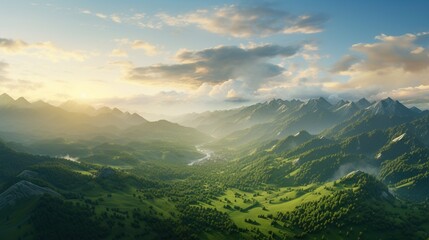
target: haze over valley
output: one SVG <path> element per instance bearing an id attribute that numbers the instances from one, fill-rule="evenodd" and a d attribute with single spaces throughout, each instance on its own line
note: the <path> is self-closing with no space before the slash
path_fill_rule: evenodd
<path id="1" fill-rule="evenodd" d="M 3 1 L 0 13 L 5 20 L 0 22 L 0 181 L 0 239 L 309 239 L 429 239 L 429 57 L 428 2 L 421 0 L 411 2 L 373 1 L 346 2 L 338 1 L 218 1 L 206 2 L 161 0 L 156 2 L 83 0 L 69 2 L 53 0 L 49 1 Z"/>

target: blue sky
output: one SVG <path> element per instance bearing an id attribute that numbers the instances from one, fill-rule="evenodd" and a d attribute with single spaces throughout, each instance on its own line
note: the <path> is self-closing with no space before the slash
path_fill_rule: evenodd
<path id="1" fill-rule="evenodd" d="M 172 114 L 236 107 L 274 98 L 290 99 L 295 98 L 305 99 L 322 96 L 332 100 L 366 97 L 374 100 L 389 96 L 426 109 L 429 101 L 429 2 L 421 0 L 413 1 L 313 1 L 307 0 L 291 1 L 100 1 L 79 0 L 75 1 L 1 1 L 0 13 L 3 19 L 0 23 L 0 90 L 15 97 L 24 96 L 32 101 L 40 99 L 56 104 L 71 98 L 97 105 L 110 105 L 133 111 Z"/>

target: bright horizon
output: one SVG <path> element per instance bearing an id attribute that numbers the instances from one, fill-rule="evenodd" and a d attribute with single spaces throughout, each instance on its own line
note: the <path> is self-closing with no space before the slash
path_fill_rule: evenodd
<path id="1" fill-rule="evenodd" d="M 374 100 L 390 97 L 424 109 L 429 109 L 429 27 L 428 2 L 423 0 L 413 2 L 371 1 L 348 2 L 334 1 L 317 2 L 313 1 L 215 1 L 205 2 L 181 1 L 180 7 L 171 1 L 158 1 L 154 3 L 129 1 L 113 2 L 80 0 L 71 2 L 57 1 L 2 1 L 1 13 L 5 21 L 0 22 L 0 93 L 4 92 L 15 98 L 24 97 L 31 101 L 43 100 L 55 105 L 68 100 L 75 100 L 97 106 L 105 105 L 133 112 L 169 115 L 239 107 L 275 98 L 288 99 L 308 99 L 322 96 L 331 101 L 342 99 L 355 100 L 364 97 Z"/>

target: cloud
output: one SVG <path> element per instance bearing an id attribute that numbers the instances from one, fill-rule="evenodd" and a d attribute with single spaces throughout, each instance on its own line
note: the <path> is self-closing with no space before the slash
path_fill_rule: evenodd
<path id="1" fill-rule="evenodd" d="M 28 47 L 28 44 L 21 40 L 16 40 L 10 39 L 0 38 L 0 50 L 6 51 L 9 52 L 16 52 L 20 51 L 25 48 Z"/>
<path id="2" fill-rule="evenodd" d="M 107 19 L 109 17 L 107 15 L 100 13 L 95 13 L 94 15 L 99 18 L 103 19 Z"/>
<path id="3" fill-rule="evenodd" d="M 360 56 L 346 56 L 334 65 L 334 69 L 342 75 L 349 77 L 349 81 L 346 83 L 346 87 L 358 87 L 362 88 L 373 87 L 385 90 L 401 87 L 417 86 L 429 82 L 429 50 L 426 44 L 420 45 L 429 35 L 429 33 L 419 33 L 417 34 L 408 34 L 397 36 L 388 36 L 383 34 L 375 37 L 377 43 L 360 43 L 352 45 L 351 50 Z"/>
<path id="4" fill-rule="evenodd" d="M 134 25 L 140 28 L 146 29 L 161 29 L 163 26 L 163 22 L 159 17 L 153 16 L 148 16 L 147 14 L 143 13 L 134 13 L 133 15 L 125 17 L 123 22 L 129 24 Z"/>
<path id="5" fill-rule="evenodd" d="M 189 108 L 191 105 L 197 103 L 192 100 L 189 94 L 183 92 L 171 91 L 162 91 L 152 95 L 142 94 L 123 96 L 118 96 L 105 98 L 93 99 L 91 101 L 93 104 L 103 106 L 108 105 L 108 106 L 125 108 L 132 111 L 141 111 L 153 113 L 173 115 L 172 114 L 184 113 L 183 111 Z M 148 115 L 143 114 L 144 118 Z M 203 108 L 199 108 L 202 110 Z"/>
<path id="6" fill-rule="evenodd" d="M 148 56 L 154 56 L 160 54 L 161 50 L 161 47 L 142 40 L 130 40 L 126 38 L 121 38 L 123 39 L 115 39 L 115 41 L 120 47 L 124 47 L 129 48 L 135 50 L 143 50 L 144 54 Z"/>
<path id="7" fill-rule="evenodd" d="M 122 21 L 121 17 L 117 16 L 119 15 L 114 14 L 110 16 L 110 18 L 113 22 L 118 23 L 122 23 Z"/>
<path id="8" fill-rule="evenodd" d="M 421 46 L 416 43 L 422 38 L 426 38 L 429 33 L 422 33 L 418 34 L 407 34 L 399 36 L 388 36 L 383 34 L 376 37 L 379 42 L 371 44 L 364 44 L 360 43 L 352 46 L 352 50 L 366 56 L 366 60 L 361 63 L 359 67 L 366 70 L 380 70 L 378 69 L 393 67 L 402 69 L 405 72 L 418 72 L 427 69 L 429 66 L 429 52 L 426 46 Z"/>
<path id="9" fill-rule="evenodd" d="M 159 47 L 156 46 L 147 42 L 140 40 L 136 40 L 131 43 L 131 47 L 134 49 L 141 49 L 147 54 L 145 55 L 152 56 L 157 55 L 159 52 Z"/>
<path id="10" fill-rule="evenodd" d="M 9 66 L 9 64 L 5 62 L 1 61 L 0 62 L 0 82 L 6 82 L 10 80 L 6 77 L 7 72 L 6 70 Z"/>
<path id="11" fill-rule="evenodd" d="M 334 65 L 331 69 L 331 72 L 338 73 L 349 70 L 351 66 L 359 61 L 359 58 L 355 56 L 351 55 L 345 55 L 337 62 Z"/>
<path id="12" fill-rule="evenodd" d="M 66 60 L 83 61 L 87 59 L 90 54 L 82 51 L 68 51 L 60 48 L 56 46 L 51 42 L 40 42 L 31 44 L 21 40 L 9 39 L 4 38 L 0 38 L 0 51 L 9 54 L 21 54 L 51 60 L 49 61 L 57 62 L 62 60 Z"/>
<path id="13" fill-rule="evenodd" d="M 424 96 L 425 98 L 429 98 L 429 85 L 419 85 L 421 86 L 411 87 L 401 88 L 393 90 L 391 92 L 394 96 L 394 97 L 402 99 L 404 98 L 408 98 L 415 95 Z M 384 95 L 387 93 L 380 93 L 380 95 Z"/>
<path id="14" fill-rule="evenodd" d="M 429 84 L 427 85 L 421 85 L 413 87 L 408 87 L 395 89 L 390 91 L 382 92 L 381 92 L 377 94 L 377 98 L 382 98 L 391 97 L 402 101 L 406 104 L 411 105 L 423 106 L 423 108 L 429 108 Z"/>
<path id="15" fill-rule="evenodd" d="M 229 89 L 226 95 L 225 101 L 232 102 L 240 103 L 244 102 L 248 102 L 249 100 L 249 99 L 244 97 L 235 90 L 233 89 Z"/>
<path id="16" fill-rule="evenodd" d="M 80 9 L 80 13 L 92 16 L 105 21 L 110 21 L 118 24 L 122 23 L 137 26 L 141 28 L 160 29 L 166 26 L 182 27 L 187 26 L 195 26 L 199 28 L 213 33 L 241 38 L 255 36 L 264 37 L 276 34 L 311 34 L 323 31 L 324 26 L 329 19 L 326 15 L 320 14 L 308 14 L 296 15 L 266 4 L 265 6 L 254 6 L 228 5 L 207 9 L 199 9 L 188 13 L 177 15 L 172 15 L 162 12 L 151 15 L 145 13 L 135 12 L 128 14 L 107 13 L 97 12 L 86 9 Z"/>
<path id="17" fill-rule="evenodd" d="M 278 34 L 288 34 L 297 33 L 308 34 L 321 32 L 328 18 L 327 16 L 319 14 L 313 15 L 304 15 L 296 16 L 282 10 L 269 7 L 260 6 L 254 7 L 245 7 L 232 5 L 211 9 L 201 9 L 194 12 L 182 15 L 173 16 L 163 13 L 157 15 L 166 25 L 173 26 L 179 26 L 194 25 L 209 32 L 236 37 L 267 36 Z"/>
<path id="18" fill-rule="evenodd" d="M 213 85 L 206 83 L 203 84 L 197 89 L 193 93 L 193 98 L 199 99 L 197 101 L 214 102 L 240 103 L 251 101 L 255 99 L 255 95 L 256 90 L 248 85 L 245 81 L 241 80 L 233 79 L 229 80 L 219 84 Z"/>
<path id="19" fill-rule="evenodd" d="M 346 81 L 331 82 L 328 87 L 333 91 L 341 92 L 345 94 L 359 94 L 377 99 L 389 96 L 406 101 L 413 99 L 425 99 L 429 100 L 427 96 L 429 91 L 427 87 L 429 83 L 429 32 L 425 32 L 414 34 L 407 34 L 396 36 L 390 36 L 383 34 L 376 36 L 374 43 L 360 43 L 352 45 L 351 50 L 354 55 L 346 55 L 335 64 L 332 68 L 332 72 L 346 78 Z"/>
<path id="20" fill-rule="evenodd" d="M 5 62 L 1 61 L 0 62 L 0 90 L 5 92 L 21 90 L 22 91 L 33 91 L 41 87 L 42 87 L 43 84 L 35 82 L 19 79 L 15 80 L 8 77 L 8 72 L 9 64 Z"/>
<path id="21" fill-rule="evenodd" d="M 119 15 L 115 14 L 111 14 L 110 16 L 102 13 L 92 13 L 89 11 L 85 12 L 81 12 L 87 14 L 92 15 L 103 20 L 109 20 L 115 23 L 122 23 L 122 19 Z"/>
<path id="22" fill-rule="evenodd" d="M 92 14 L 92 12 L 90 10 L 84 9 L 80 11 L 81 13 L 86 14 Z"/>
<path id="23" fill-rule="evenodd" d="M 178 70 L 173 73 L 169 72 L 172 78 L 165 78 L 165 74 L 156 79 L 136 80 L 148 89 L 152 88 L 156 91 L 163 89 L 176 89 L 167 93 L 127 98 L 125 102 L 115 98 L 114 102 L 131 106 L 136 110 L 138 105 L 147 112 L 162 112 L 166 114 L 186 113 L 190 111 L 202 111 L 236 107 L 263 101 L 272 98 L 306 98 L 323 96 L 333 98 L 324 85 L 325 77 L 322 69 L 313 64 L 315 60 L 310 64 L 306 61 L 296 65 L 297 58 L 303 58 L 302 53 L 308 51 L 316 51 L 318 46 L 309 46 L 299 45 L 292 51 L 288 53 L 280 46 L 267 44 L 263 45 L 250 44 L 239 46 L 222 46 L 196 51 L 182 50 L 176 53 L 176 64 L 166 66 L 175 66 Z M 257 70 L 260 63 L 268 63 L 280 68 L 279 74 L 273 77 L 265 77 L 260 74 L 249 73 L 236 78 L 224 78 L 228 80 L 210 81 L 203 80 L 210 75 L 209 69 L 199 69 L 203 64 L 211 66 L 210 70 L 222 69 L 229 66 L 233 69 L 229 72 L 240 72 L 244 67 Z M 193 72 L 199 72 L 198 80 L 183 83 L 193 87 L 178 88 L 175 84 L 181 84 L 181 79 L 176 72 L 188 68 Z M 127 76 L 138 68 L 129 61 L 111 62 L 111 64 L 119 67 Z M 165 65 L 153 65 L 146 68 L 164 66 Z M 229 59 L 229 54 L 236 59 Z M 153 81 L 160 85 L 152 85 Z M 273 64 L 281 61 L 279 65 Z M 183 75 L 188 75 L 185 70 Z M 247 60 L 251 63 L 249 67 Z M 218 61 L 215 56 L 219 57 Z"/>
<path id="24" fill-rule="evenodd" d="M 104 21 L 110 21 L 118 24 L 122 24 L 122 23 L 136 26 L 140 28 L 159 29 L 163 26 L 162 21 L 157 17 L 152 16 L 148 16 L 144 13 L 122 14 L 115 13 L 109 14 L 99 12 L 95 12 L 85 9 L 78 11 L 82 14 L 89 15 Z"/>
<path id="25" fill-rule="evenodd" d="M 282 74 L 285 69 L 278 65 L 272 63 L 268 60 L 278 57 L 283 58 L 292 57 L 301 49 L 301 45 L 291 46 L 268 45 L 255 46 L 247 48 L 234 46 L 220 46 L 199 51 L 181 50 L 176 55 L 177 64 L 173 64 L 169 65 L 165 64 L 154 65 L 134 68 L 129 71 L 127 78 L 134 81 L 147 83 L 164 84 L 168 82 L 174 83 L 178 85 L 199 86 L 204 83 L 215 84 L 222 83 L 232 79 L 236 79 L 244 81 L 248 86 L 258 86 L 261 82 L 265 81 L 269 78 Z"/>
<path id="26" fill-rule="evenodd" d="M 110 54 L 109 56 L 114 57 L 126 57 L 128 56 L 127 52 L 120 49 L 113 49 Z"/>

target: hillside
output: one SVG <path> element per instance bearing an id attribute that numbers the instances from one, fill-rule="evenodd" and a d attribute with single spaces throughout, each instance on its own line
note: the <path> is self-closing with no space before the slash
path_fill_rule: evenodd
<path id="1" fill-rule="evenodd" d="M 6 207 L 13 207 L 17 202 L 25 200 L 34 196 L 40 196 L 45 194 L 52 195 L 57 197 L 61 196 L 58 193 L 48 188 L 41 187 L 27 181 L 23 180 L 15 184 L 10 187 L 2 193 L 0 195 L 0 210 Z"/>
<path id="2" fill-rule="evenodd" d="M 76 139 L 66 136 L 22 142 L 8 141 L 0 144 L 0 214 L 6 218 L 0 219 L 0 238 L 56 239 L 63 238 L 103 239 L 107 238 L 124 239 L 314 239 L 427 239 L 429 230 L 428 207 L 429 119 L 427 112 L 411 110 L 394 100 L 387 99 L 371 104 L 364 99 L 356 102 L 344 101 L 332 104 L 321 97 L 304 103 L 279 100 L 260 104 L 244 115 L 250 116 L 270 103 L 276 110 L 285 104 L 292 104 L 281 113 L 275 111 L 262 112 L 258 121 L 268 121 L 236 132 L 210 143 L 198 145 L 213 139 L 195 129 L 166 121 L 144 122 L 127 127 L 116 127 L 115 135 Z M 68 102 L 64 107 L 75 109 L 69 114 L 82 114 L 89 119 L 99 115 L 98 110 Z M 205 156 L 200 149 L 209 149 L 211 153 L 204 162 L 190 166 L 190 162 Z M 310 125 L 311 120 L 321 123 L 306 130 L 296 130 Z M 28 107 L 33 104 L 20 99 L 20 104 Z M 4 102 L 18 101 L 4 98 Z M 225 117 L 227 111 L 218 113 Z M 15 106 L 4 109 L 20 109 Z"/>

